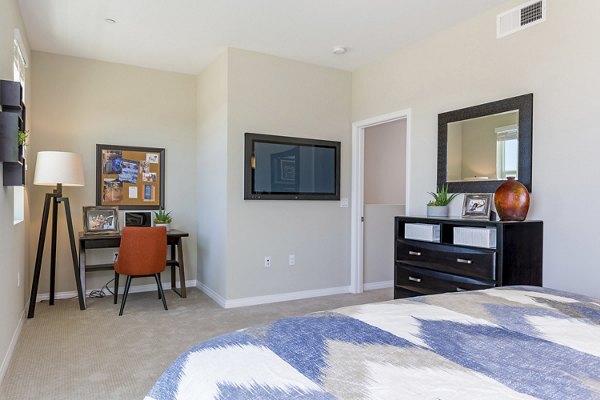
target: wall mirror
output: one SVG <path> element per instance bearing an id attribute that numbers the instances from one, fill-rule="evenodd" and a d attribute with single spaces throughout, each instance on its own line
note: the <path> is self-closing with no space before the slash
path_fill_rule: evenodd
<path id="1" fill-rule="evenodd" d="M 533 93 L 443 113 L 438 115 L 438 166 L 437 181 L 438 187 L 447 183 L 450 192 L 459 193 L 492 193 L 509 177 L 514 177 L 531 191 L 532 159 L 532 139 Z"/>

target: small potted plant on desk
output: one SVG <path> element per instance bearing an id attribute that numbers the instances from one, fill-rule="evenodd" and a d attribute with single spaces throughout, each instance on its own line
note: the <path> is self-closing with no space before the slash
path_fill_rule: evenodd
<path id="1" fill-rule="evenodd" d="M 449 204 L 459 193 L 448 194 L 448 185 L 443 185 L 438 189 L 437 193 L 429 192 L 433 197 L 435 199 L 428 202 L 427 207 L 427 217 L 448 217 L 449 213 Z"/>
<path id="2" fill-rule="evenodd" d="M 167 230 L 170 230 L 170 224 L 172 220 L 172 218 L 170 215 L 171 211 L 169 212 L 165 212 L 164 208 L 160 208 L 158 211 L 154 212 L 154 225 L 157 226 L 165 226 Z"/>

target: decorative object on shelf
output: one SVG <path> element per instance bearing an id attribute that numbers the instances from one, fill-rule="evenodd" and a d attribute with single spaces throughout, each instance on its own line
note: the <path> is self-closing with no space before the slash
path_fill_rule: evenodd
<path id="1" fill-rule="evenodd" d="M 144 210 L 157 209 L 164 206 L 165 188 L 165 149 L 159 148 L 137 147 L 114 145 L 96 144 L 96 206 L 118 206 L 120 210 Z"/>
<path id="2" fill-rule="evenodd" d="M 28 318 L 33 318 L 34 315 L 43 254 L 50 209 L 50 203 L 52 203 L 52 240 L 50 272 L 50 293 L 49 304 L 54 305 L 56 265 L 56 248 L 57 236 L 58 204 L 64 204 L 66 220 L 68 230 L 73 269 L 77 287 L 80 309 L 85 310 L 84 299 L 80 280 L 78 260 L 69 201 L 68 197 L 63 196 L 62 186 L 84 186 L 83 164 L 80 155 L 68 152 L 50 151 L 43 151 L 38 153 L 34 177 L 34 185 L 56 186 L 52 193 L 46 193 L 44 204 L 34 272 L 28 314 Z"/>
<path id="3" fill-rule="evenodd" d="M 483 219 L 489 220 L 490 218 L 492 195 L 487 193 L 474 193 L 470 194 L 465 194 L 464 199 L 462 213 L 462 217 L 466 218 L 470 218 Z"/>
<path id="4" fill-rule="evenodd" d="M 98 206 L 85 206 L 83 210 L 84 228 L 85 234 L 104 234 L 117 233 L 119 232 L 118 213 L 118 207 Z"/>
<path id="5" fill-rule="evenodd" d="M 20 130 L 18 132 L 18 145 L 21 146 L 25 146 L 29 135 L 29 130 L 24 130 L 26 131 Z"/>
<path id="6" fill-rule="evenodd" d="M 154 212 L 154 226 L 165 226 L 168 231 L 170 228 L 170 223 L 172 222 L 172 218 L 169 214 L 173 211 L 167 212 L 162 208 L 161 208 L 156 212 Z"/>
<path id="7" fill-rule="evenodd" d="M 437 193 L 428 192 L 433 196 L 434 200 L 429 201 L 427 205 L 427 217 L 447 217 L 449 214 L 449 204 L 459 193 L 448 194 L 448 185 L 441 185 L 438 189 Z"/>
<path id="8" fill-rule="evenodd" d="M 29 131 L 28 130 L 24 131 L 23 130 L 19 130 L 17 136 L 18 141 L 18 145 L 19 161 L 23 163 L 24 157 L 24 152 L 25 148 L 27 145 L 27 139 L 29 135 Z"/>
<path id="9" fill-rule="evenodd" d="M 521 221 L 525 220 L 528 212 L 530 201 L 530 197 L 527 188 L 513 177 L 509 177 L 506 182 L 501 185 L 496 191 L 494 197 L 495 206 L 501 221 Z"/>

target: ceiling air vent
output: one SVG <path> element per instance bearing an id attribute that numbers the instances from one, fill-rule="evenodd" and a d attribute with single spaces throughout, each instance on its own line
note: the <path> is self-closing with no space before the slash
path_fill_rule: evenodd
<path id="1" fill-rule="evenodd" d="M 497 16 L 497 38 L 500 38 L 542 22 L 545 21 L 546 15 L 546 0 L 533 0 L 535 1 L 530 1 L 503 13 Z"/>

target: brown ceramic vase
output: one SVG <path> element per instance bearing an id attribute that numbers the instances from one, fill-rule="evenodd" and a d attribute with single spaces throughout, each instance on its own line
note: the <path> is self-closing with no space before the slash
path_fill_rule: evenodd
<path id="1" fill-rule="evenodd" d="M 501 221 L 524 221 L 528 212 L 530 201 L 530 196 L 525 186 L 521 183 L 515 180 L 514 177 L 509 177 L 506 182 L 501 185 L 496 191 L 494 197 L 495 206 Z"/>

